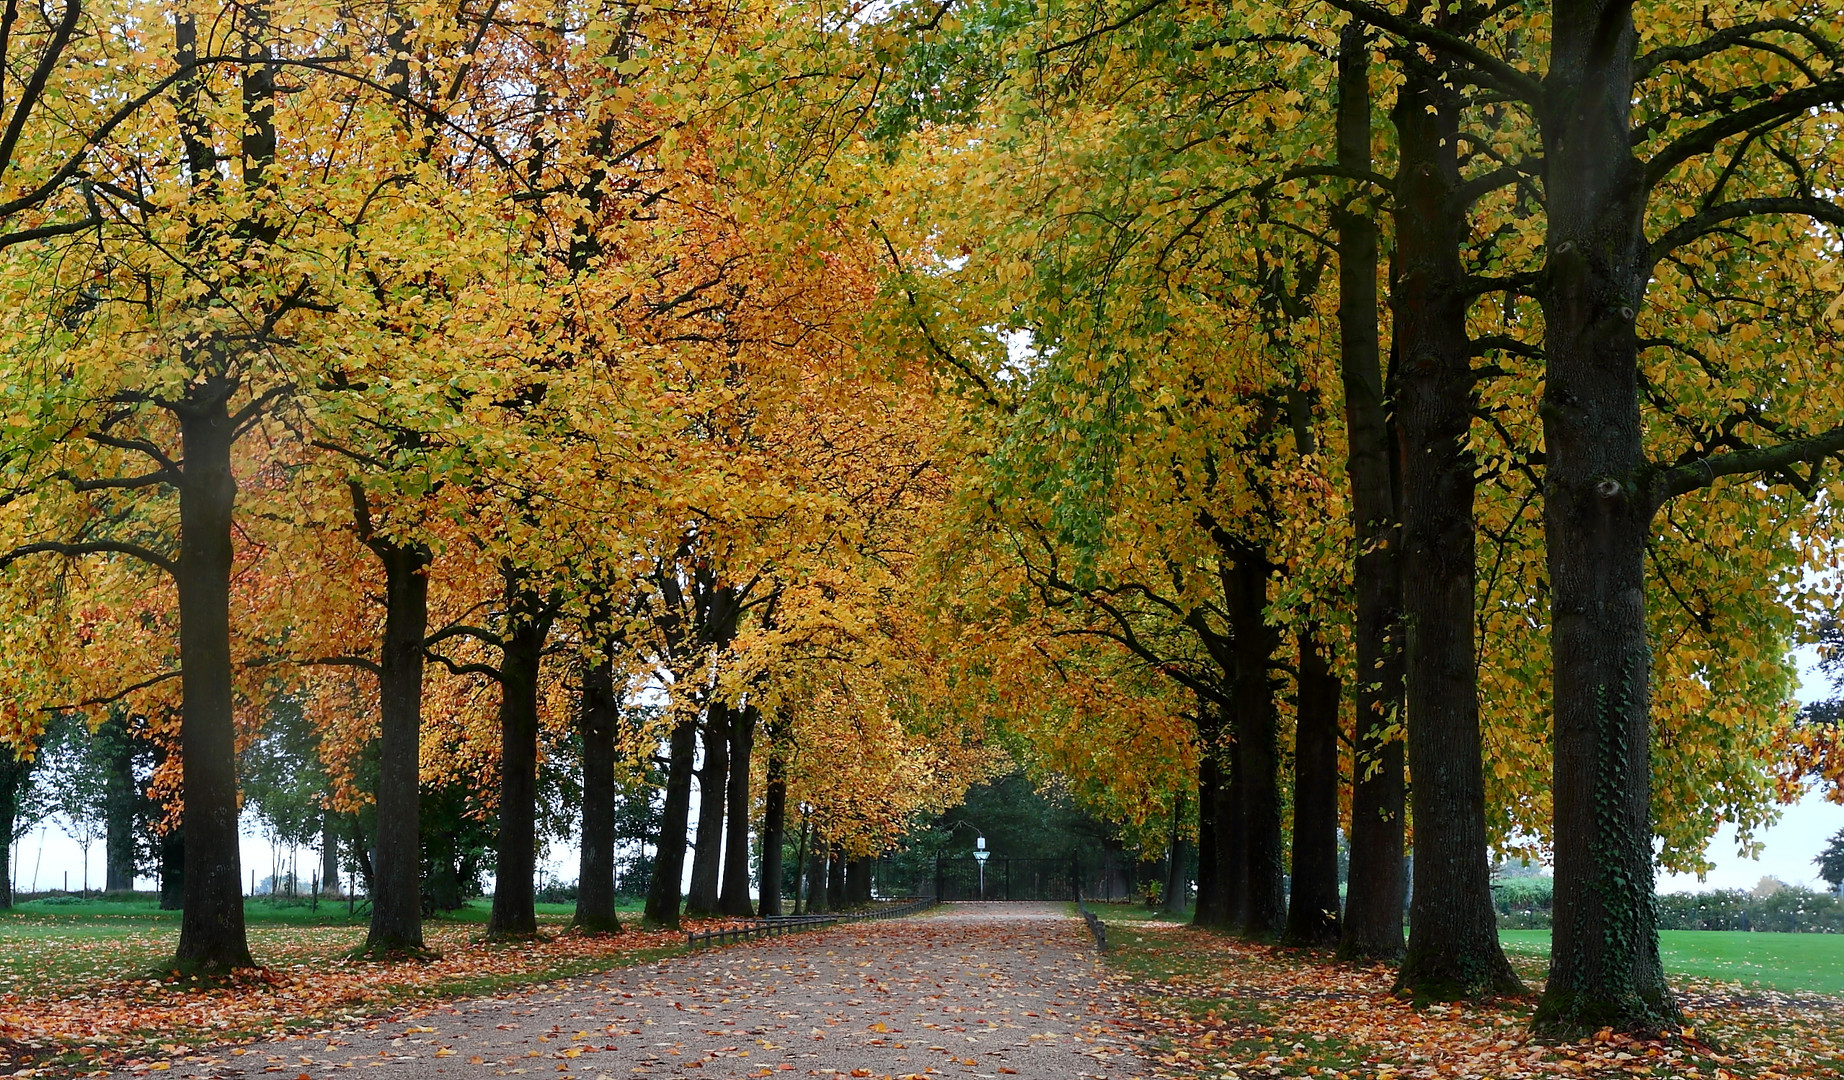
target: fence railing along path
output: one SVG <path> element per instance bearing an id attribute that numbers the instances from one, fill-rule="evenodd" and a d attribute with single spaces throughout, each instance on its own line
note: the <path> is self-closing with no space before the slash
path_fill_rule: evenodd
<path id="1" fill-rule="evenodd" d="M 1075 888 L 1076 904 L 1090 931 L 1094 937 L 1099 952 L 1106 952 L 1108 947 L 1106 937 L 1106 927 L 1102 920 L 1085 905 L 1079 886 Z"/>
<path id="2" fill-rule="evenodd" d="M 917 913 L 935 906 L 938 902 L 933 896 L 890 904 L 885 904 L 866 911 L 810 915 L 771 916 L 750 921 L 744 925 L 699 933 L 687 932 L 687 946 L 723 944 L 773 936 L 842 923 L 894 918 Z"/>

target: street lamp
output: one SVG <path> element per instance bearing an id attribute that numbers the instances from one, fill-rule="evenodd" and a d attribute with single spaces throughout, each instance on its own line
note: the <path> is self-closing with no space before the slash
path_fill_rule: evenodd
<path id="1" fill-rule="evenodd" d="M 976 848 L 974 855 L 979 868 L 979 894 L 982 901 L 984 898 L 984 867 L 990 854 L 985 848 L 985 838 L 979 834 L 976 838 Z"/>

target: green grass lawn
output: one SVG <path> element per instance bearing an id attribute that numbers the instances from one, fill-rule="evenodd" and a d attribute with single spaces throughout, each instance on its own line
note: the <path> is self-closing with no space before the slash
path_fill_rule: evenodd
<path id="1" fill-rule="evenodd" d="M 1660 932 L 1662 958 L 1666 971 L 1673 976 L 1743 983 L 1783 991 L 1806 991 L 1827 994 L 1844 994 L 1844 935 L 1681 930 Z M 1499 937 L 1514 960 L 1543 969 L 1551 942 L 1548 930 L 1502 930 Z"/>
<path id="2" fill-rule="evenodd" d="M 1808 934 L 1678 930 L 1661 932 L 1661 956 L 1668 973 L 1675 978 L 1705 979 L 1756 986 L 1786 992 L 1801 991 L 1844 996 L 1844 934 Z M 1500 930 L 1500 939 L 1521 976 L 1540 980 L 1546 973 L 1550 940 L 1549 930 Z M 1133 923 L 1159 920 L 1157 916 L 1140 905 L 1096 904 L 1090 907 L 1110 923 Z"/>
<path id="3" fill-rule="evenodd" d="M 48 986 L 77 987 L 150 971 L 171 956 L 176 944 L 179 912 L 159 910 L 155 896 L 144 894 L 131 898 L 81 899 L 61 896 L 25 902 L 0 913 L 0 992 L 40 993 Z M 363 942 L 370 916 L 362 909 L 348 917 L 345 901 L 321 900 L 316 907 L 305 900 L 248 898 L 244 906 L 252 953 L 263 963 L 334 961 Z M 484 925 L 490 912 L 490 899 L 475 899 L 459 910 L 425 921 L 429 933 L 439 937 L 445 925 L 454 933 L 474 934 L 471 924 Z M 574 911 L 573 904 L 536 904 L 541 929 L 549 934 L 563 930 Z M 643 902 L 637 899 L 617 904 L 623 914 L 639 913 Z"/>

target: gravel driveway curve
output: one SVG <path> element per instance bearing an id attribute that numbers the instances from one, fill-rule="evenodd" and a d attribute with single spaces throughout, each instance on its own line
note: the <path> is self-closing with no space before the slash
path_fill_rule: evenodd
<path id="1" fill-rule="evenodd" d="M 452 1002 L 402 1019 L 175 1061 L 173 1077 L 259 1080 L 266 1074 L 292 1080 L 444 1080 L 622 1080 L 629 1077 L 834 1077 L 907 1078 L 1016 1076 L 1028 1080 L 1130 1080 L 1149 1072 L 1106 1010 L 1093 944 L 1084 926 L 1057 904 L 948 904 L 920 917 L 844 926 L 675 957 L 653 964 L 555 983 L 514 995 Z"/>

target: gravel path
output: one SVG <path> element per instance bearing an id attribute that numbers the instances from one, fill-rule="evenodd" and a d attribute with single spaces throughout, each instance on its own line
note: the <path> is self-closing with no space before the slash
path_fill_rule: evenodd
<path id="1" fill-rule="evenodd" d="M 841 927 L 681 956 L 645 966 L 547 985 L 519 995 L 454 1002 L 411 1018 L 174 1062 L 174 1076 L 227 1079 L 279 1074 L 281 1080 L 334 1080 L 342 1072 L 364 1069 L 364 1080 L 478 1080 L 522 1075 L 529 1080 L 618 1080 L 635 1076 L 718 1078 L 785 1076 L 905 1078 L 1018 1076 L 1027 1080 L 1130 1080 L 1147 1070 L 1112 1022 L 1096 983 L 1101 973 L 1085 928 L 1059 905 L 952 904 L 920 917 Z"/>

